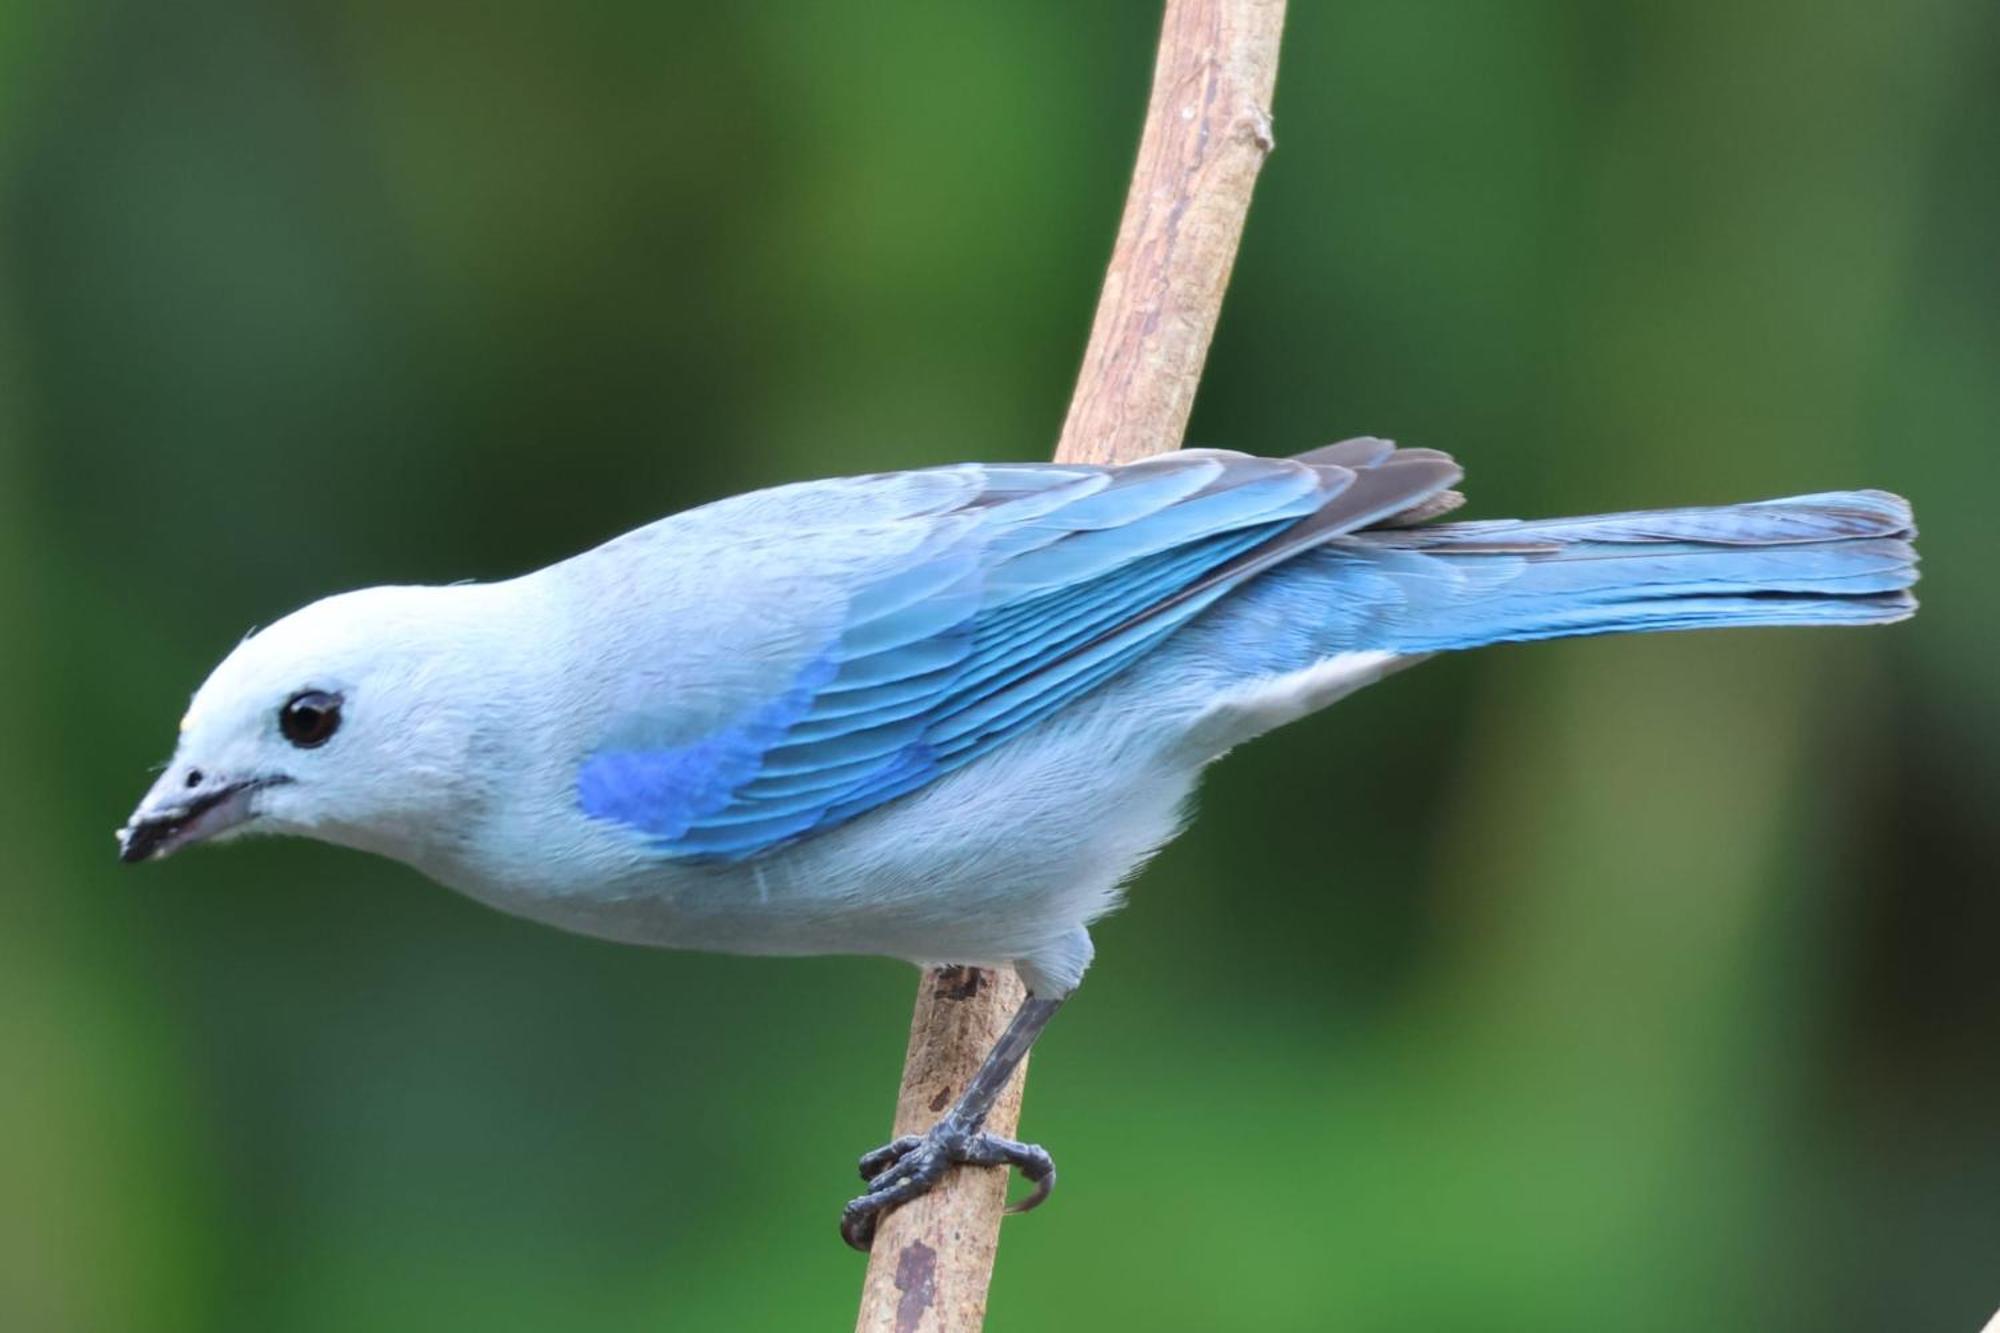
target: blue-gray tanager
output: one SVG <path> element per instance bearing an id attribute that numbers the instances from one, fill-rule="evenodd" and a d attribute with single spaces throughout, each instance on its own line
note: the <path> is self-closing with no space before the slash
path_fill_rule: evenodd
<path id="1" fill-rule="evenodd" d="M 881 1212 L 928 1189 L 953 1163 L 1014 1164 L 1046 1195 L 1054 1170 L 1046 1152 L 982 1132 L 992 1099 L 1091 960 L 1090 925 L 1116 905 L 1123 881 L 1176 831 L 1201 769 L 1234 746 L 1438 651 L 1561 636 L 1743 625 L 1857 625 L 1900 621 L 1914 611 L 1911 510 L 1900 497 L 1867 490 L 1730 506 L 1553 520 L 1423 523 L 1456 505 L 1460 470 L 1446 454 L 1360 438 L 1284 460 L 1192 449 L 1124 466 L 966 465 L 782 486 L 680 513 L 538 572 L 497 583 L 363 589 L 312 603 L 241 642 L 193 696 L 173 759 L 120 833 L 125 860 L 146 860 L 199 840 L 256 831 L 300 834 L 389 856 L 500 909 L 616 941 L 759 954 L 877 953 L 916 962 L 1014 965 L 1031 993 L 978 1076 L 930 1134 L 901 1139 L 862 1159 L 870 1189 L 843 1214 L 843 1234 L 865 1247 Z"/>

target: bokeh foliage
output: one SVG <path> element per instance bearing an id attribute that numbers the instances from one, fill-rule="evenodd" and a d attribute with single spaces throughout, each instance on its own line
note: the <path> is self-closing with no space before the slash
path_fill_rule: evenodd
<path id="1" fill-rule="evenodd" d="M 167 750 L 184 695 L 243 630 L 330 589 L 513 573 L 700 499 L 803 475 L 1046 454 L 1059 422 L 1118 209 L 1150 63 L 1154 4 L 865 5 L 383 0 L 0 0 L 0 789 L 8 835 L 0 921 L 0 1326 L 33 1330 L 686 1329 L 841 1327 L 859 1282 L 831 1227 L 852 1156 L 887 1127 L 911 979 L 883 961 L 762 962 L 621 950 L 497 917 L 386 863 L 303 844 L 253 844 L 136 873 L 114 866 L 108 835 Z M 1035 1061 L 1026 1124 L 1065 1164 L 1053 1207 L 1006 1228 L 993 1329 L 1974 1329 L 2000 1298 L 2000 935 L 1993 449 L 2000 404 L 1999 10 L 1981 0 L 1699 0 L 1665 7 L 1572 0 L 1295 0 L 1275 116 L 1278 135 L 1194 425 L 1196 441 L 1278 453 L 1365 431 L 1459 452 L 1479 516 L 1707 502 L 1870 484 L 1912 494 L 1925 529 L 1925 614 L 1895 631 L 1708 635 L 1511 648 L 1428 665 L 1230 759 L 1208 783 L 1203 815 L 1100 932 L 1100 964 Z"/>

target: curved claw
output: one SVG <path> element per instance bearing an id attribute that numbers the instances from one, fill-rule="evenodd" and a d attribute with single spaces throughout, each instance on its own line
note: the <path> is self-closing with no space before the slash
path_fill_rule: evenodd
<path id="1" fill-rule="evenodd" d="M 843 1213 L 840 1225 L 840 1233 L 844 1242 L 850 1248 L 862 1253 L 870 1253 L 876 1227 L 876 1216 L 872 1213 L 861 1216 L 854 1216 L 851 1204 Z"/>
<path id="2" fill-rule="evenodd" d="M 1057 1183 L 1057 1173 L 1052 1157 L 1037 1145 L 1020 1145 L 1038 1157 L 1033 1162 L 1019 1161 L 1013 1163 L 1033 1188 L 1029 1194 L 1007 1206 L 1007 1214 L 1020 1214 L 1032 1211 L 1047 1200 Z"/>
<path id="3" fill-rule="evenodd" d="M 866 1254 L 871 1250 L 879 1216 L 875 1210 L 858 1208 L 864 1200 L 857 1199 L 850 1202 L 844 1210 L 840 1223 L 840 1233 L 844 1242 L 853 1249 Z"/>
<path id="4" fill-rule="evenodd" d="M 1031 1193 L 1005 1210 L 1010 1213 L 1028 1212 L 1045 1201 L 1055 1185 L 1056 1171 L 1052 1156 L 1039 1146 L 980 1133 L 968 1134 L 942 1123 L 924 1136 L 905 1135 L 861 1157 L 858 1166 L 868 1185 L 868 1192 L 850 1201 L 843 1210 L 839 1231 L 849 1247 L 865 1252 L 871 1247 L 879 1219 L 892 1209 L 932 1190 L 952 1165 L 1016 1167 L 1034 1187 Z"/>

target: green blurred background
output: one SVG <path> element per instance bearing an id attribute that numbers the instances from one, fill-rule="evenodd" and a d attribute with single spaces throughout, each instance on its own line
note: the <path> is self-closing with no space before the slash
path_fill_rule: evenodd
<path id="1" fill-rule="evenodd" d="M 185 695 L 246 628 L 336 588 L 520 572 L 682 505 L 811 474 L 1045 456 L 1059 424 L 1117 217 L 1150 67 L 1156 5 L 364 0 L 0 0 L 0 828 L 0 1326 L 38 1331 L 843 1328 L 862 1270 L 832 1229 L 856 1153 L 886 1130 L 914 984 L 880 960 L 751 961 L 626 950 L 502 918 L 378 859 L 276 841 L 125 871 L 109 837 L 169 748 Z M 1705 0 L 1666 6 L 1575 0 L 1299 0 L 1289 26 L 1268 168 L 1192 430 L 1197 442 L 1279 453 L 1366 431 L 1457 451 L 1478 517 L 1700 503 L 1872 484 L 1910 493 L 1925 527 L 1926 612 L 1894 631 L 1736 633 L 1507 648 L 1434 664 L 1253 747 L 1212 774 L 1202 817 L 1099 931 L 1100 962 L 1035 1059 L 1026 1126 L 1065 1166 L 1054 1206 L 1006 1226 L 992 1329 L 1968 1329 L 2000 1304 L 2000 845 L 1993 443 L 2000 412 L 2000 12 L 1987 0 Z"/>

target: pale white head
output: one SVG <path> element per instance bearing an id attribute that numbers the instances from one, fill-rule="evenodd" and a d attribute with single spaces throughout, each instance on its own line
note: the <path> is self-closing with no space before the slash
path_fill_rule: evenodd
<path id="1" fill-rule="evenodd" d="M 449 807 L 471 800 L 477 766 L 467 761 L 480 742 L 482 702 L 475 677 L 480 649 L 454 630 L 475 588 L 382 587 L 343 594 L 313 603 L 247 638 L 219 664 L 191 699 L 174 756 L 119 834 L 123 860 L 138 861 L 163 856 L 193 842 L 253 832 L 289 832 L 414 860 L 448 823 Z"/>

